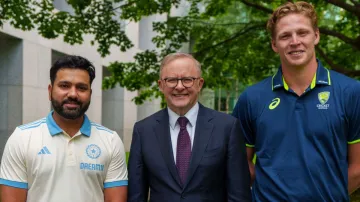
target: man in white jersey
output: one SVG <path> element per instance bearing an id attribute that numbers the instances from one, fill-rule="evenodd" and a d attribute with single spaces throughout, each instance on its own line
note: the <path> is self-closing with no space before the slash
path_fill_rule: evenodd
<path id="1" fill-rule="evenodd" d="M 127 173 L 124 148 L 123 144 L 117 133 L 102 126 L 91 122 L 85 114 L 90 104 L 92 90 L 90 85 L 95 77 L 95 69 L 89 61 L 79 56 L 65 56 L 54 63 L 50 71 L 50 77 L 51 83 L 48 87 L 50 101 L 54 110 L 46 117 L 35 122 L 17 127 L 6 143 L 1 163 L 0 175 L 1 193 L 1 201 L 32 202 L 62 202 L 66 201 L 87 202 L 110 201 L 123 202 L 127 201 Z"/>

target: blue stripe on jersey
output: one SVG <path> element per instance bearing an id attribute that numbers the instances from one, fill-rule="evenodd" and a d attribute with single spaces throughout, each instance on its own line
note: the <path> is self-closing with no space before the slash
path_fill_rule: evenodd
<path id="1" fill-rule="evenodd" d="M 95 127 L 99 130 L 107 131 L 108 132 L 112 134 L 113 134 L 113 131 L 105 127 L 98 124 L 92 122 L 91 125 Z"/>
<path id="2" fill-rule="evenodd" d="M 37 121 L 27 124 L 19 126 L 18 128 L 20 128 L 22 130 L 28 129 L 32 128 L 39 127 L 41 124 L 46 122 L 46 119 L 44 118 L 42 119 L 41 119 Z"/>
<path id="3" fill-rule="evenodd" d="M 27 183 L 14 181 L 4 179 L 0 179 L 0 184 L 13 187 L 25 189 L 28 189 L 28 185 Z"/>
<path id="4" fill-rule="evenodd" d="M 127 186 L 128 184 L 128 180 L 122 180 L 120 181 L 108 182 L 104 183 L 104 188 L 108 188 L 122 186 Z"/>

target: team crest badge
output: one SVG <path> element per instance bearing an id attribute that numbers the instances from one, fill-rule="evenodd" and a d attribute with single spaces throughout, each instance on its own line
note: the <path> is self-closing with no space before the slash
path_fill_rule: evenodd
<path id="1" fill-rule="evenodd" d="M 321 105 L 325 105 L 327 102 L 330 96 L 330 92 L 326 91 L 318 93 L 318 99 L 321 104 Z"/>
<path id="2" fill-rule="evenodd" d="M 101 151 L 100 147 L 94 144 L 91 144 L 87 146 L 86 151 L 87 156 L 92 159 L 96 159 L 101 155 Z"/>
<path id="3" fill-rule="evenodd" d="M 328 101 L 330 96 L 330 92 L 329 91 L 326 91 L 318 93 L 318 99 L 320 103 L 321 104 L 317 104 L 317 108 L 320 109 L 327 109 L 329 108 L 329 104 L 327 104 Z"/>

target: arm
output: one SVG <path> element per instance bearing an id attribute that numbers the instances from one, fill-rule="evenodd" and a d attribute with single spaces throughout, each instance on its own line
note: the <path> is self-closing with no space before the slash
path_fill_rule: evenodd
<path id="1" fill-rule="evenodd" d="M 255 153 L 255 135 L 253 131 L 253 116 L 252 109 L 250 103 L 251 103 L 248 99 L 247 92 L 245 91 L 239 98 L 232 115 L 238 119 L 239 119 L 240 123 L 241 133 L 244 136 L 245 140 L 246 150 L 247 156 L 247 160 L 249 167 L 251 178 L 251 185 L 255 179 L 255 172 L 254 161 L 253 161 Z"/>
<path id="2" fill-rule="evenodd" d="M 6 202 L 25 202 L 27 198 L 27 190 L 28 186 L 27 181 L 27 177 L 24 153 L 23 149 L 26 148 L 22 145 L 23 141 L 22 140 L 24 136 L 18 127 L 14 132 L 9 138 L 6 144 L 1 162 L 0 175 L 0 196 L 1 201 Z"/>
<path id="3" fill-rule="evenodd" d="M 145 165 L 144 165 L 142 152 L 141 145 L 140 135 L 137 128 L 137 125 L 135 124 L 133 132 L 132 142 L 131 144 L 129 160 L 129 187 L 128 202 L 146 202 L 148 199 L 148 195 L 149 185 L 147 180 Z"/>
<path id="4" fill-rule="evenodd" d="M 246 147 L 247 156 L 247 160 L 249 165 L 250 174 L 251 178 L 251 184 L 252 184 L 255 178 L 255 167 L 253 159 L 254 159 L 255 149 L 252 147 Z"/>
<path id="5" fill-rule="evenodd" d="M 0 197 L 1 195 L 0 201 L 9 202 L 26 202 L 27 194 L 27 190 L 25 189 L 18 188 L 2 185 L 0 187 Z"/>
<path id="6" fill-rule="evenodd" d="M 116 187 L 108 188 L 104 190 L 104 196 L 105 202 L 126 202 L 127 200 L 127 186 L 119 186 L 121 187 Z"/>
<path id="7" fill-rule="evenodd" d="M 359 156 L 360 150 L 360 115 L 359 117 L 360 111 L 360 83 L 356 81 L 356 84 L 346 89 L 347 94 L 346 100 L 348 101 L 347 106 L 350 108 L 346 108 L 347 116 L 349 121 L 348 125 L 349 127 L 349 131 L 347 139 L 348 143 L 348 193 L 350 194 L 360 187 L 360 154 Z"/>
<path id="8" fill-rule="evenodd" d="M 122 142 L 120 138 L 115 131 L 113 135 L 112 146 L 112 154 L 111 159 L 104 184 L 104 202 L 127 202 L 127 187 L 128 183 L 127 176 L 126 160 L 124 147 Z"/>
<path id="9" fill-rule="evenodd" d="M 244 202 L 248 201 L 248 202 L 252 201 L 251 197 L 250 184 L 250 176 L 249 169 L 245 147 L 245 145 L 238 120 L 235 121 L 232 127 L 228 144 L 226 165 L 227 167 L 227 180 L 226 180 L 228 195 L 228 202 Z"/>
<path id="10" fill-rule="evenodd" d="M 358 143 L 354 144 L 349 144 L 348 147 L 348 193 L 350 194 L 355 191 L 356 191 L 356 189 L 360 187 L 360 144 Z"/>

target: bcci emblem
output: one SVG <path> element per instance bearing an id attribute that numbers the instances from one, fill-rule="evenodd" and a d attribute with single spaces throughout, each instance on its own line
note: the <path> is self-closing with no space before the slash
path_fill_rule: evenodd
<path id="1" fill-rule="evenodd" d="M 91 144 L 87 146 L 86 151 L 87 156 L 92 159 L 96 159 L 101 155 L 101 151 L 100 147 L 94 144 Z"/>
<path id="2" fill-rule="evenodd" d="M 320 109 L 328 109 L 329 105 L 330 104 L 326 104 L 329 99 L 330 95 L 330 92 L 326 91 L 318 93 L 318 99 L 320 103 L 321 104 L 317 104 L 317 108 Z"/>

